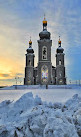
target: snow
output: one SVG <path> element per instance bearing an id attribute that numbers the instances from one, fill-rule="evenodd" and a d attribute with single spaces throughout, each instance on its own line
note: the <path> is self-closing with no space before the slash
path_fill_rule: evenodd
<path id="1" fill-rule="evenodd" d="M 16 91 L 15 87 L 14 89 L 15 86 L 3 88 L 3 90 L 0 90 L 0 102 L 4 101 L 5 100 L 9 100 L 13 101 L 13 100 L 15 101 L 19 99 L 23 94 L 30 92 L 32 92 L 34 97 L 37 95 L 43 100 L 41 101 L 52 102 L 63 102 L 63 103 L 65 102 L 75 94 L 77 94 L 78 93 L 81 97 L 81 90 L 80 92 L 81 86 L 71 85 L 65 85 L 61 86 L 51 85 L 48 86 L 48 89 L 46 89 L 46 86 L 41 86 L 37 85 L 31 86 L 25 86 L 19 85 Z"/>
<path id="2" fill-rule="evenodd" d="M 32 93 L 30 89 L 26 90 L 9 90 L 5 90 L 0 91 L 0 96 L 3 92 L 3 94 L 6 93 L 5 101 L 2 101 L 0 104 L 0 137 L 80 137 L 81 135 L 81 93 L 80 88 L 70 89 L 72 88 L 64 89 L 65 88 L 61 89 L 53 89 L 53 87 L 50 88 L 52 89 L 32 89 Z M 13 97 L 14 93 L 15 95 L 12 100 L 8 100 L 7 101 L 9 95 L 11 91 Z M 14 102 L 13 99 L 17 96 L 18 96 Z"/>
<path id="3" fill-rule="evenodd" d="M 3 90 L 13 90 L 17 89 L 21 90 L 28 89 L 46 89 L 46 85 L 12 85 L 14 86 L 10 86 L 6 87 L 0 89 Z M 81 89 L 81 85 L 71 84 L 67 84 L 69 85 L 48 85 L 48 89 Z"/>

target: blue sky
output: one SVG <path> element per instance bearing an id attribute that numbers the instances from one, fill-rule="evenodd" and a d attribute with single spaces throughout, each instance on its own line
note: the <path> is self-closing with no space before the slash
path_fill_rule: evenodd
<path id="1" fill-rule="evenodd" d="M 8 85 L 15 84 L 15 77 L 18 76 L 20 77 L 19 83 L 21 80 L 23 85 L 24 72 L 25 62 L 25 56 L 26 50 L 28 47 L 28 43 L 31 35 L 32 38 L 33 46 L 35 53 L 35 66 L 37 65 L 38 59 L 38 46 L 37 41 L 39 38 L 39 32 L 42 31 L 42 21 L 44 17 L 44 13 L 46 16 L 46 18 L 48 22 L 48 29 L 51 33 L 52 45 L 52 63 L 55 67 L 55 57 L 56 49 L 58 46 L 58 40 L 59 34 L 61 37 L 62 45 L 63 49 L 64 47 L 65 57 L 66 75 L 68 80 L 77 80 L 81 79 L 81 0 L 0 0 L 0 85 Z"/>

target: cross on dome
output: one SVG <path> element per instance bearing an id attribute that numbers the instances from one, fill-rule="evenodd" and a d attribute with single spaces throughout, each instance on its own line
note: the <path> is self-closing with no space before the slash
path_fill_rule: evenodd
<path id="1" fill-rule="evenodd" d="M 43 24 L 47 25 L 47 20 L 46 22 L 45 13 L 44 16 Z"/>
<path id="2" fill-rule="evenodd" d="M 47 21 L 45 17 L 45 13 L 44 15 L 43 26 L 43 30 L 47 30 Z"/>
<path id="3" fill-rule="evenodd" d="M 32 44 L 31 37 L 30 35 L 29 47 L 31 47 Z"/>
<path id="4" fill-rule="evenodd" d="M 60 36 L 59 37 L 58 46 L 61 47 L 61 43 Z"/>

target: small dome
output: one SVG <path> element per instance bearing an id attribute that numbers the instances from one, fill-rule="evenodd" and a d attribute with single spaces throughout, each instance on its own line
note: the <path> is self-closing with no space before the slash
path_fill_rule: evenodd
<path id="1" fill-rule="evenodd" d="M 39 33 L 40 40 L 41 39 L 45 39 L 43 38 L 47 39 L 50 39 L 50 32 L 46 31 L 48 30 L 43 30 L 43 31 Z"/>
<path id="2" fill-rule="evenodd" d="M 44 17 L 43 24 L 46 24 L 47 26 L 47 22 L 45 18 Z"/>
<path id="3" fill-rule="evenodd" d="M 27 49 L 27 53 L 34 53 L 34 49 L 33 51 L 32 47 L 30 47 Z"/>
<path id="4" fill-rule="evenodd" d="M 58 44 L 61 44 L 61 41 L 59 39 Z"/>
<path id="5" fill-rule="evenodd" d="M 62 47 L 58 47 L 56 51 L 58 53 L 63 53 L 64 49 Z"/>
<path id="6" fill-rule="evenodd" d="M 27 50 L 27 53 L 34 53 L 34 50 L 32 48 L 32 43 L 31 38 L 30 36 L 29 47 Z"/>
<path id="7" fill-rule="evenodd" d="M 59 35 L 59 41 L 58 42 L 59 46 L 61 46 L 61 42 L 60 37 Z"/>
<path id="8" fill-rule="evenodd" d="M 29 43 L 31 46 L 32 43 L 31 39 L 30 39 Z"/>

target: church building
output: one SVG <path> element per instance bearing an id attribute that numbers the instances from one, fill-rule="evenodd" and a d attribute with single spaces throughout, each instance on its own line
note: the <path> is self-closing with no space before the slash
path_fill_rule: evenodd
<path id="1" fill-rule="evenodd" d="M 53 66 L 51 60 L 51 49 L 52 43 L 51 36 L 50 32 L 47 31 L 47 22 L 45 18 L 44 17 L 43 24 L 43 31 L 39 33 L 40 40 L 39 38 L 38 43 L 38 66 L 36 67 L 34 67 L 34 61 L 35 57 L 33 48 L 32 47 L 32 42 L 30 38 L 29 44 L 29 48 L 25 51 L 27 51 L 26 58 L 25 76 L 24 81 L 24 85 L 39 85 L 37 84 L 44 85 L 65 85 L 66 83 L 65 71 L 64 60 L 64 54 L 65 56 L 64 52 L 63 54 L 64 50 L 61 46 L 61 41 L 59 36 L 58 47 L 56 51 L 56 67 Z"/>

